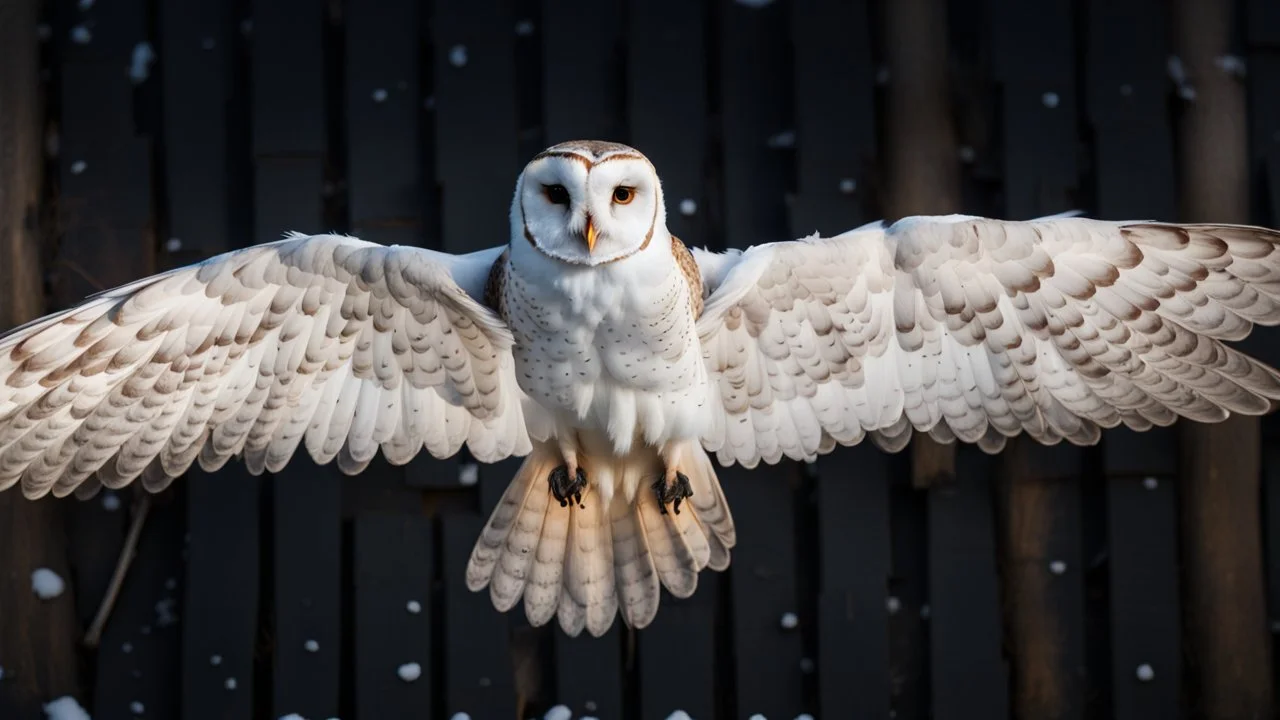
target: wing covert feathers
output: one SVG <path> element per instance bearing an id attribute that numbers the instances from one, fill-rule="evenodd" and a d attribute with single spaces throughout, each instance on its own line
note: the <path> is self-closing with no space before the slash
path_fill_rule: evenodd
<path id="1" fill-rule="evenodd" d="M 1280 396 L 1280 374 L 1224 343 L 1245 337 L 1255 324 L 1280 324 L 1280 232 L 1249 226 L 1106 222 L 1066 216 L 1018 223 L 948 215 L 906 218 L 886 228 L 870 226 L 832 238 L 812 238 L 755 247 L 739 254 L 696 253 L 710 292 L 699 326 L 707 367 L 724 409 L 702 441 L 724 464 L 809 458 L 868 437 L 888 451 L 904 448 L 914 431 L 928 432 L 943 443 L 958 439 L 997 452 L 1008 438 L 1023 432 L 1044 443 L 1094 444 L 1102 429 L 1122 424 L 1137 430 L 1172 424 L 1177 417 L 1212 423 L 1235 413 L 1256 415 L 1270 411 Z"/>
<path id="2" fill-rule="evenodd" d="M 386 247 L 343 236 L 296 236 L 233 252 L 108 291 L 0 337 L 0 490 L 21 482 L 24 495 L 91 495 L 99 486 L 120 487 L 141 476 L 146 489 L 158 490 L 197 461 L 207 470 L 217 469 L 233 456 L 243 456 L 252 472 L 279 471 L 301 444 L 320 463 L 334 460 L 348 474 L 363 469 L 380 448 L 393 463 L 405 463 L 425 447 L 434 456 L 449 456 L 465 444 L 481 459 L 494 460 L 529 450 L 510 353 L 512 339 L 503 322 L 455 282 L 455 276 L 474 288 L 476 275 L 486 273 L 498 250 L 457 257 L 414 248 Z"/>

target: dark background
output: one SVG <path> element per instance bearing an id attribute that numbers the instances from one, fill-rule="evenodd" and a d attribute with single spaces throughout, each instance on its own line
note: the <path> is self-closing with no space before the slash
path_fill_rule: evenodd
<path id="1" fill-rule="evenodd" d="M 875 218 L 958 211 L 1018 219 L 1078 208 L 1103 218 L 1280 223 L 1280 2 L 1199 0 L 786 0 L 764 1 L 415 0 L 0 0 L 0 326 L 7 327 L 150 272 L 296 231 L 350 231 L 370 240 L 463 251 L 505 243 L 509 195 L 523 162 L 551 143 L 583 137 L 626 141 L 652 157 L 665 182 L 673 231 L 690 244 L 722 248 L 841 231 Z M 569 640 L 556 628 L 533 629 L 465 589 L 461 572 L 481 523 L 507 480 L 512 463 L 480 468 L 422 458 L 402 470 L 380 465 L 351 480 L 301 459 L 279 476 L 253 479 L 237 464 L 213 476 L 194 473 L 156 497 L 125 490 L 110 500 L 26 502 L 15 490 L 0 498 L 0 718 L 39 718 L 41 702 L 72 694 L 99 720 L 132 717 L 131 703 L 143 702 L 146 718 L 310 718 L 533 717 L 562 702 L 579 717 L 662 719 L 679 707 L 695 718 L 822 718 L 1274 718 L 1274 654 L 1280 619 L 1280 453 L 1274 421 L 1244 418 L 1220 426 L 1109 433 L 1096 449 L 1015 444 L 1000 457 L 921 444 L 894 458 L 867 447 L 843 449 L 812 465 L 722 472 L 741 538 L 728 573 L 706 573 L 691 601 L 666 599 L 650 629 Z M 136 551 L 99 643 L 84 642 L 133 528 Z M 48 566 L 68 580 L 67 593 L 46 603 L 31 594 L 30 572 Z M 1245 345 L 1271 362 L 1280 361 L 1280 337 L 1260 332 Z M 423 667 L 416 683 L 395 675 L 406 661 Z"/>

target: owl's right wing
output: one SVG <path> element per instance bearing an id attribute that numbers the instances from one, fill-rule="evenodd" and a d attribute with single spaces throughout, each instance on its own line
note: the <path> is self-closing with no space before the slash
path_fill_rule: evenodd
<path id="1" fill-rule="evenodd" d="M 465 443 L 477 459 L 488 462 L 530 451 L 511 354 L 512 336 L 502 320 L 480 302 L 489 270 L 503 248 L 456 256 L 410 247 L 386 247 L 349 237 L 292 235 L 283 240 L 228 253 L 99 294 L 70 309 L 40 319 L 0 336 L 0 490 L 20 482 L 26 496 L 92 494 L 101 486 L 120 487 L 141 476 L 147 489 L 161 489 L 198 459 L 202 468 L 213 470 L 241 454 L 252 472 L 279 471 L 302 443 L 319 464 L 336 459 L 344 473 L 359 472 L 381 449 L 391 463 L 405 464 L 424 447 L 435 457 L 451 456 Z"/>
<path id="2" fill-rule="evenodd" d="M 1280 325 L 1280 231 L 1242 226 L 1100 221 L 1066 216 L 1019 222 L 962 216 L 906 218 L 889 226 L 870 226 L 836 236 L 757 246 L 740 253 L 694 252 L 709 294 L 698 327 L 708 371 L 723 409 L 703 443 L 723 461 L 749 466 L 786 457 L 803 460 L 868 436 L 885 450 L 901 450 L 914 432 L 929 432 L 936 440 L 972 442 L 993 453 L 1011 436 L 1024 433 L 1041 442 L 1094 443 L 1104 428 L 1122 424 L 1137 430 L 1172 423 L 1178 416 L 1211 423 L 1232 415 L 1270 412 L 1280 400 L 1280 373 L 1224 343 L 1246 337 L 1255 324 Z"/>

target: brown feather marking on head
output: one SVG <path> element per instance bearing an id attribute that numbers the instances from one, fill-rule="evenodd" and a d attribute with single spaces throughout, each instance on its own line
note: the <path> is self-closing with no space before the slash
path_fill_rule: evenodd
<path id="1" fill-rule="evenodd" d="M 685 277 L 690 289 L 690 300 L 694 318 L 700 317 L 704 306 L 704 290 L 700 272 L 695 259 L 690 251 L 681 240 L 672 235 L 671 240 L 672 252 L 679 268 Z"/>

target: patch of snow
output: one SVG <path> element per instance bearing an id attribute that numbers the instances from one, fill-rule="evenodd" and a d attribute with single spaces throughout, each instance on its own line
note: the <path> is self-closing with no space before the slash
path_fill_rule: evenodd
<path id="1" fill-rule="evenodd" d="M 101 503 L 104 510 L 111 512 L 118 510 L 121 506 L 121 501 L 119 495 L 113 492 L 109 491 L 102 495 Z"/>
<path id="2" fill-rule="evenodd" d="M 1138 666 L 1136 670 L 1136 675 L 1139 680 L 1144 682 L 1148 682 L 1154 679 L 1154 669 L 1148 664 L 1145 663 Z"/>
<path id="3" fill-rule="evenodd" d="M 1247 76 L 1247 67 L 1244 59 L 1238 56 L 1229 54 L 1216 57 L 1214 62 L 1220 70 L 1228 74 L 1241 78 Z"/>
<path id="4" fill-rule="evenodd" d="M 170 597 L 158 601 L 155 606 L 156 615 L 157 615 L 156 625 L 160 627 L 166 627 L 177 623 L 177 617 L 174 611 L 176 607 L 176 599 Z"/>
<path id="5" fill-rule="evenodd" d="M 411 600 L 406 603 L 406 610 L 411 614 L 419 614 L 422 608 L 419 602 L 415 600 Z"/>
<path id="6" fill-rule="evenodd" d="M 1061 575 L 1065 573 L 1068 567 L 1064 561 L 1056 560 L 1049 563 L 1049 571 L 1056 575 Z"/>
<path id="7" fill-rule="evenodd" d="M 794 629 L 798 626 L 799 620 L 797 615 L 792 612 L 786 612 L 781 616 L 780 623 L 782 628 L 788 630 Z"/>
<path id="8" fill-rule="evenodd" d="M 1054 92 L 1045 92 L 1042 96 L 1042 102 L 1045 107 L 1052 109 L 1057 108 L 1060 103 L 1060 98 L 1058 94 Z"/>
<path id="9" fill-rule="evenodd" d="M 549 709 L 544 716 L 544 720 L 571 720 L 573 716 L 572 710 L 567 706 L 560 704 Z"/>
<path id="10" fill-rule="evenodd" d="M 77 160 L 72 163 L 70 167 L 70 172 L 74 175 L 82 174 L 87 168 L 87 163 L 82 160 Z"/>
<path id="11" fill-rule="evenodd" d="M 787 130 L 778 133 L 770 137 L 767 142 L 768 147 L 775 149 L 789 148 L 794 147 L 796 139 L 796 133 L 792 130 Z"/>
<path id="12" fill-rule="evenodd" d="M 385 102 L 388 97 L 388 93 L 386 89 L 382 88 L 376 88 L 372 94 L 372 99 L 377 103 Z"/>
<path id="13" fill-rule="evenodd" d="M 236 678 L 232 677 L 228 677 L 224 682 L 224 687 L 228 690 L 235 690 L 238 684 Z"/>
<path id="14" fill-rule="evenodd" d="M 679 207 L 681 213 L 686 216 L 693 216 L 697 211 L 697 205 L 696 201 L 690 198 L 686 198 L 681 201 Z"/>
<path id="15" fill-rule="evenodd" d="M 31 580 L 33 592 L 43 600 L 49 600 L 59 596 L 65 591 L 65 582 L 56 572 L 47 568 L 39 568 L 32 572 Z"/>
<path id="16" fill-rule="evenodd" d="M 456 67 L 462 67 L 466 65 L 468 61 L 467 49 L 465 45 L 459 44 L 453 46 L 449 52 L 449 62 Z"/>
<path id="17" fill-rule="evenodd" d="M 309 652 L 316 653 L 319 649 L 319 645 L 317 641 L 313 639 L 308 639 L 304 644 L 304 648 Z"/>
<path id="18" fill-rule="evenodd" d="M 68 696 L 63 696 L 43 705 L 43 710 L 48 720 L 92 720 L 90 715 L 82 708 L 74 697 Z"/>
<path id="19" fill-rule="evenodd" d="M 84 25 L 76 25 L 71 30 L 70 35 L 71 39 L 75 44 L 84 45 L 90 43 L 92 39 L 92 35 L 89 29 Z"/>
<path id="20" fill-rule="evenodd" d="M 473 486 L 477 484 L 478 480 L 479 468 L 477 463 L 464 463 L 459 466 L 459 481 L 462 486 Z"/>
<path id="21" fill-rule="evenodd" d="M 1159 484 L 1159 480 L 1155 477 L 1145 477 L 1143 481 L 1143 485 L 1145 489 L 1152 490 L 1158 489 Z"/>
<path id="22" fill-rule="evenodd" d="M 520 36 L 529 36 L 533 34 L 535 28 L 532 20 L 524 19 L 516 23 L 515 30 L 516 34 Z"/>
<path id="23" fill-rule="evenodd" d="M 210 664 L 214 666 L 219 666 L 222 662 L 222 656 L 215 654 L 210 657 Z"/>
<path id="24" fill-rule="evenodd" d="M 135 715 L 143 715 L 145 712 L 145 708 L 144 704 L 138 701 L 135 701 L 130 704 L 130 711 Z"/>
<path id="25" fill-rule="evenodd" d="M 398 676 L 405 682 L 412 682 L 417 680 L 421 675 L 421 666 L 417 663 L 412 662 L 400 665 L 397 669 Z"/>
<path id="26" fill-rule="evenodd" d="M 129 71 L 129 77 L 134 84 L 140 84 L 146 81 L 149 77 L 150 66 L 155 59 L 155 54 L 151 45 L 144 41 L 139 43 L 133 48 L 131 64 Z"/>
<path id="27" fill-rule="evenodd" d="M 895 596 L 889 596 L 886 601 L 886 608 L 890 614 L 896 614 L 901 608 L 901 601 Z"/>

